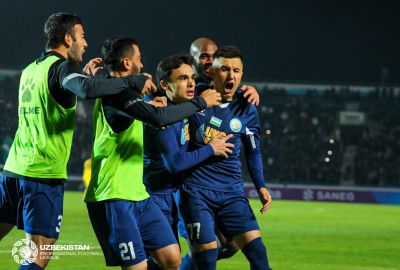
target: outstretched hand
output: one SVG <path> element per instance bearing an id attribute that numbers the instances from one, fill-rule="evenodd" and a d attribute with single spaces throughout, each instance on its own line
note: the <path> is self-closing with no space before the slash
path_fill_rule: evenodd
<path id="1" fill-rule="evenodd" d="M 98 65 L 102 62 L 102 58 L 101 58 L 97 57 L 99 58 L 94 58 L 89 61 L 85 66 L 83 70 L 83 73 L 88 76 L 93 76 L 99 71 L 103 69 L 103 67 L 99 66 Z"/>
<path id="2" fill-rule="evenodd" d="M 239 88 L 245 93 L 243 93 L 243 97 L 247 99 L 248 102 L 252 104 L 257 106 L 259 105 L 260 97 L 257 91 L 253 86 L 244 85 Z"/>

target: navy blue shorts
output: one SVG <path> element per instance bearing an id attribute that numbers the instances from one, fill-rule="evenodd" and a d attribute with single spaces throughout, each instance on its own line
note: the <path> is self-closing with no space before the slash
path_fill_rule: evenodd
<path id="1" fill-rule="evenodd" d="M 217 227 L 226 237 L 230 238 L 252 230 L 260 230 L 253 212 L 243 191 L 220 191 L 208 189 L 191 185 L 184 183 L 181 188 L 181 196 L 180 209 L 188 232 L 189 238 L 192 243 L 208 243 L 216 240 L 214 228 Z"/>
<path id="2" fill-rule="evenodd" d="M 151 193 L 150 195 L 154 202 L 156 203 L 163 213 L 171 227 L 176 238 L 178 241 L 178 209 L 174 196 L 174 192 L 169 192 L 171 193 Z"/>
<path id="3" fill-rule="evenodd" d="M 64 183 L 54 183 L 36 182 L 27 180 L 23 180 L 5 176 L 0 177 L 0 223 L 6 223 L 16 225 L 18 229 L 25 230 L 25 232 L 34 235 L 40 235 L 57 239 L 60 233 L 63 211 L 63 205 Z"/>
<path id="4" fill-rule="evenodd" d="M 176 204 L 178 207 L 178 232 L 180 236 L 186 239 L 188 239 L 188 236 L 184 221 L 182 217 L 181 212 L 179 207 L 180 201 L 180 192 L 179 190 L 174 193 L 174 195 Z"/>
<path id="5" fill-rule="evenodd" d="M 107 266 L 126 266 L 138 264 L 146 259 L 146 251 L 154 251 L 172 244 L 177 244 L 177 241 L 167 220 L 159 208 L 151 198 L 137 202 L 124 200 L 110 200 L 99 202 L 88 202 L 87 207 L 90 219 L 97 238 L 102 248 L 105 258 Z"/>

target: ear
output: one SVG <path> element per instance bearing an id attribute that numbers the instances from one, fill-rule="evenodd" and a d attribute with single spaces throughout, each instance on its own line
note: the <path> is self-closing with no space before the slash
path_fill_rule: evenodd
<path id="1" fill-rule="evenodd" d="M 67 48 L 69 48 L 72 44 L 73 39 L 71 35 L 67 33 L 68 34 L 65 34 L 64 38 L 64 42 Z"/>
<path id="2" fill-rule="evenodd" d="M 127 58 L 123 58 L 122 62 L 121 62 L 123 67 L 125 70 L 129 70 L 130 68 L 129 60 Z"/>
<path id="3" fill-rule="evenodd" d="M 169 87 L 167 81 L 165 80 L 161 80 L 160 83 L 161 88 L 165 90 L 165 91 L 169 91 Z"/>

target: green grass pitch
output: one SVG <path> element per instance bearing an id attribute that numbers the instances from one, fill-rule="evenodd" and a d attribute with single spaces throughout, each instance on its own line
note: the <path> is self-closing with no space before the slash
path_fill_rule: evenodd
<path id="1" fill-rule="evenodd" d="M 348 269 L 353 270 L 389 270 L 400 269 L 400 206 L 314 202 L 274 201 L 269 212 L 264 215 L 259 214 L 258 210 L 260 203 L 252 199 L 251 204 L 257 216 L 262 232 L 264 242 L 267 246 L 270 263 L 274 270 L 299 270 L 303 269 L 312 270 Z M 64 254 L 51 261 L 47 269 L 120 269 L 118 268 L 106 268 L 98 243 L 92 230 L 82 198 L 82 194 L 77 192 L 65 192 L 64 213 L 61 235 L 57 244 L 75 244 L 90 245 L 90 250 L 95 255 L 80 255 Z M 11 248 L 16 240 L 23 238 L 23 231 L 14 230 L 0 242 L 0 270 L 18 269 L 18 265 L 13 260 L 11 256 Z M 234 257 L 218 262 L 217 269 L 236 270 L 249 269 L 248 263 L 243 255 L 239 252 Z M 184 252 L 187 246 L 183 246 Z"/>

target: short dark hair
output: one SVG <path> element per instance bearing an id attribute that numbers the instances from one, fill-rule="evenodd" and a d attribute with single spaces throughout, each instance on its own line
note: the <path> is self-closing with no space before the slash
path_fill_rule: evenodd
<path id="1" fill-rule="evenodd" d="M 182 64 L 186 64 L 192 66 L 194 62 L 193 57 L 188 54 L 177 54 L 165 58 L 161 61 L 159 63 L 157 67 L 156 75 L 158 83 L 162 80 L 164 80 L 169 81 L 172 73 L 174 69 L 178 69 Z"/>
<path id="2" fill-rule="evenodd" d="M 70 34 L 75 39 L 75 34 L 72 28 L 77 24 L 82 25 L 82 21 L 80 17 L 73 14 L 65 13 L 59 12 L 61 13 L 55 13 L 49 16 L 49 17 L 45 23 L 44 28 L 44 35 L 46 43 L 46 49 L 56 48 L 64 42 L 64 38 L 66 34 Z"/>
<path id="3" fill-rule="evenodd" d="M 218 58 L 230 58 L 228 59 L 235 58 L 240 58 L 243 64 L 244 63 L 242 54 L 240 50 L 235 46 L 223 46 L 218 48 L 214 55 L 214 60 Z"/>
<path id="4" fill-rule="evenodd" d="M 122 65 L 122 59 L 133 54 L 134 50 L 133 45 L 137 45 L 139 48 L 139 45 L 134 38 L 128 36 L 124 36 L 120 35 L 106 39 L 102 47 L 103 62 L 106 68 L 109 72 L 114 71 L 121 71 L 124 69 Z"/>

